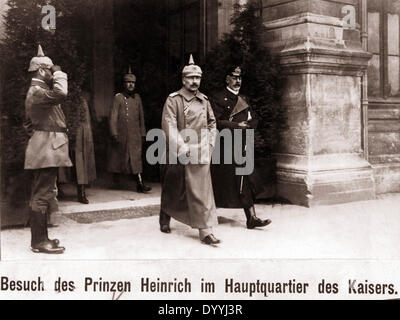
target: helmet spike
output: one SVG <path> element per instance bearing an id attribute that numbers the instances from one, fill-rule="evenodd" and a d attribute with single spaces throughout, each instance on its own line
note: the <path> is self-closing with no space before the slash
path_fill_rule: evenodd
<path id="1" fill-rule="evenodd" d="M 192 53 L 191 55 L 190 53 L 190 57 L 188 65 L 194 65 L 195 63 L 193 57 Z"/>
<path id="2" fill-rule="evenodd" d="M 38 50 L 37 57 L 45 57 L 43 50 L 40 44 L 38 46 Z"/>

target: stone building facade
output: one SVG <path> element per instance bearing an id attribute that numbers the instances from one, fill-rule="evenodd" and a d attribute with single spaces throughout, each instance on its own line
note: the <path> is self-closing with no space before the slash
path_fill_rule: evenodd
<path id="1" fill-rule="evenodd" d="M 259 5 L 265 28 L 264 42 L 279 58 L 285 74 L 285 84 L 281 103 L 288 111 L 288 128 L 283 134 L 280 149 L 276 155 L 277 161 L 278 195 L 294 203 L 309 206 L 372 199 L 378 194 L 400 191 L 400 0 L 253 0 Z M 166 38 L 168 59 L 184 63 L 189 53 L 194 53 L 200 62 L 204 61 L 206 54 L 230 28 L 229 24 L 235 3 L 247 1 L 231 0 L 153 0 L 155 6 L 165 17 L 168 30 Z M 116 48 L 115 43 L 118 7 L 129 0 L 103 0 L 96 2 L 93 35 L 93 85 L 95 111 L 99 117 L 107 117 L 114 93 Z"/>
<path id="2" fill-rule="evenodd" d="M 288 109 L 289 129 L 283 134 L 281 147 L 277 158 L 278 194 L 294 203 L 310 206 L 368 199 L 373 199 L 377 193 L 400 192 L 400 84 L 399 22 L 400 0 L 262 0 L 257 2 L 260 6 L 265 28 L 265 45 L 278 55 L 286 77 L 282 105 Z M 229 18 L 233 13 L 234 0 L 210 0 L 206 1 L 168 1 L 168 11 L 179 14 L 169 18 L 174 19 L 179 16 L 182 22 L 177 37 L 187 34 L 185 8 L 195 5 L 199 16 L 197 28 L 198 46 L 187 49 L 197 52 L 201 58 L 229 29 Z M 109 102 L 105 97 L 98 100 L 98 109 L 107 113 Z M 180 56 L 184 57 L 186 43 L 179 43 Z"/>
<path id="3" fill-rule="evenodd" d="M 266 29 L 265 44 L 281 57 L 287 80 L 282 103 L 289 108 L 290 127 L 283 137 L 281 151 L 278 155 L 278 186 L 280 195 L 294 202 L 310 206 L 316 204 L 333 203 L 374 198 L 376 194 L 400 191 L 400 158 L 399 41 L 399 26 L 400 1 L 392 0 L 348 0 L 344 1 L 308 0 L 282 1 L 263 1 L 263 15 Z"/>

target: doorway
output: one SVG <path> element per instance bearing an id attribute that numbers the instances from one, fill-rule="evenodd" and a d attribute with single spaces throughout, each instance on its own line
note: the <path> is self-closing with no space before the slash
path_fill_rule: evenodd
<path id="1" fill-rule="evenodd" d="M 204 61 L 206 48 L 205 34 L 206 24 L 201 22 L 206 20 L 205 1 L 197 0 L 114 0 L 113 5 L 113 36 L 114 93 L 122 91 L 122 75 L 127 72 L 129 65 L 137 78 L 137 90 L 142 98 L 145 116 L 146 129 L 160 128 L 163 105 L 168 94 L 181 89 L 181 72 L 183 67 L 188 61 L 190 54 L 194 56 L 196 63 L 200 64 Z M 159 169 L 155 166 L 148 166 L 144 160 L 144 175 L 153 178 L 158 178 Z"/>

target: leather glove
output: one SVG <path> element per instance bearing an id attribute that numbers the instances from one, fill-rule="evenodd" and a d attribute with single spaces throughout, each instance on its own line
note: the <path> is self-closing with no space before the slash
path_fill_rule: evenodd
<path id="1" fill-rule="evenodd" d="M 61 67 L 57 65 L 53 65 L 50 70 L 51 70 L 52 74 L 53 74 L 57 71 L 61 71 Z"/>

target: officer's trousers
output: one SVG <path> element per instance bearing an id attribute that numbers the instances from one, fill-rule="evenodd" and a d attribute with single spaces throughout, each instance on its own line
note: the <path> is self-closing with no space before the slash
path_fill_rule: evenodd
<path id="1" fill-rule="evenodd" d="M 31 193 L 30 206 L 31 210 L 45 214 L 46 212 L 50 213 L 58 211 L 57 190 L 57 186 L 56 186 L 58 167 L 52 167 L 50 168 L 32 169 L 33 177 Z"/>

